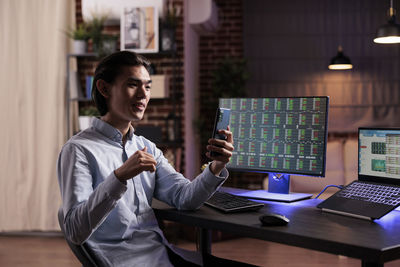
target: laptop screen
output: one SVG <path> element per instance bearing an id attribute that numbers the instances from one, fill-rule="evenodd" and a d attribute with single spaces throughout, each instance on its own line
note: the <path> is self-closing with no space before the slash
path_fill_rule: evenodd
<path id="1" fill-rule="evenodd" d="M 358 136 L 359 137 L 358 148 L 358 169 L 359 179 L 377 182 L 400 184 L 400 129 L 378 128 L 360 128 Z"/>

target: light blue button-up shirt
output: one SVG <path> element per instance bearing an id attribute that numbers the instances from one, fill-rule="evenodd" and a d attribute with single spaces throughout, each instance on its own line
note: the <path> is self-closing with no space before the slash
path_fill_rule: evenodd
<path id="1" fill-rule="evenodd" d="M 166 245 L 185 258 L 189 259 L 168 243 L 158 225 L 151 204 L 153 197 L 179 209 L 186 210 L 199 208 L 222 183 L 228 176 L 226 169 L 221 172 L 221 176 L 214 176 L 208 167 L 192 181 L 188 180 L 171 166 L 155 144 L 143 137 L 134 135 L 132 126 L 126 144 L 122 143 L 122 134 L 116 129 L 100 119 L 95 119 L 91 128 L 87 129 L 72 137 L 63 147 L 60 153 L 57 167 L 58 179 L 61 192 L 65 217 L 64 222 L 66 237 L 76 244 L 86 243 L 102 266 L 171 266 L 167 256 Z M 145 147 L 157 162 L 155 173 L 143 172 L 127 181 L 126 186 L 115 177 L 114 170 L 119 168 L 132 154 Z"/>

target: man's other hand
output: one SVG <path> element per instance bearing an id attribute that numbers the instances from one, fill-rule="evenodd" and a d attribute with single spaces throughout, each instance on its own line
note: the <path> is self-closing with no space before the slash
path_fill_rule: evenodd
<path id="1" fill-rule="evenodd" d="M 153 172 L 156 170 L 156 165 L 157 163 L 153 156 L 147 152 L 147 146 L 142 149 L 137 151 L 123 163 L 123 165 L 114 171 L 116 177 L 122 182 L 130 179 L 134 177 L 144 171 L 148 171 Z"/>

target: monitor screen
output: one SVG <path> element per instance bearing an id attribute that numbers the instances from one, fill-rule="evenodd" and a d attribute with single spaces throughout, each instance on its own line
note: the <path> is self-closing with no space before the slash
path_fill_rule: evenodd
<path id="1" fill-rule="evenodd" d="M 313 176 L 325 176 L 325 166 L 328 108 L 329 97 L 290 97 L 276 98 L 222 98 L 218 101 L 220 107 L 231 109 L 230 128 L 233 133 L 235 150 L 227 167 L 234 170 L 306 175 Z"/>
<path id="2" fill-rule="evenodd" d="M 391 179 L 400 179 L 400 129 L 366 128 L 359 128 L 359 142 L 358 165 L 359 176 L 364 176 L 379 177 Z"/>

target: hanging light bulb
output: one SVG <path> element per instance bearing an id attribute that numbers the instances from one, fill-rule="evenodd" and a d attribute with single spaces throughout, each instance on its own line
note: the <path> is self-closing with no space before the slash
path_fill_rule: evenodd
<path id="1" fill-rule="evenodd" d="M 331 70 L 348 70 L 353 68 L 353 66 L 349 58 L 350 57 L 345 56 L 343 52 L 343 49 L 341 45 L 339 45 L 337 55 L 331 59 L 331 61 L 328 67 Z M 341 40 L 342 21 L 341 23 L 341 12 L 340 1 L 338 1 L 338 13 L 339 37 L 339 44 L 341 43 L 340 38 Z"/>
<path id="2" fill-rule="evenodd" d="M 338 52 L 336 56 L 332 58 L 329 66 L 327 67 L 331 70 L 346 70 L 354 68 L 349 58 L 343 54 L 343 50 L 342 46 L 339 45 L 338 48 Z"/>
<path id="3" fill-rule="evenodd" d="M 387 44 L 400 43 L 400 25 L 396 23 L 395 13 L 396 13 L 394 8 L 393 7 L 393 0 L 390 1 L 389 18 L 388 23 L 378 28 L 377 32 L 376 37 L 374 40 L 375 43 L 383 44 Z"/>

